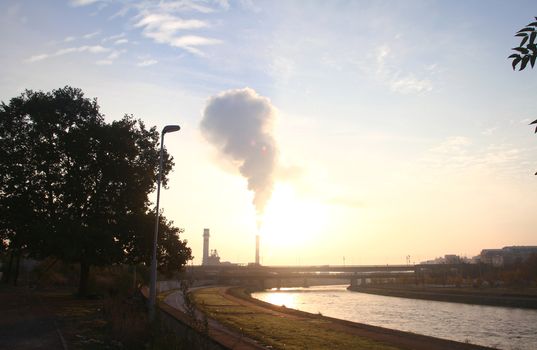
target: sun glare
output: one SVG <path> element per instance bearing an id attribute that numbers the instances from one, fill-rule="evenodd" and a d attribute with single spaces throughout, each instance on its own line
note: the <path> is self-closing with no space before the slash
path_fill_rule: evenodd
<path id="1" fill-rule="evenodd" d="M 260 233 L 265 246 L 277 248 L 283 248 L 301 246 L 307 245 L 313 241 L 317 235 L 323 231 L 327 218 L 328 213 L 327 206 L 320 202 L 299 196 L 291 185 L 284 185 L 278 184 L 275 189 L 271 200 L 266 209 Z"/>

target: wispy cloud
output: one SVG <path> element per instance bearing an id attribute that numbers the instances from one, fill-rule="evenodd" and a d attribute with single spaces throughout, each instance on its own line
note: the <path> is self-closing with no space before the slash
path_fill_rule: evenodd
<path id="1" fill-rule="evenodd" d="M 191 12 L 210 13 L 216 11 L 206 3 L 199 2 L 187 0 L 177 1 L 164 1 L 166 0 L 155 3 L 148 2 L 142 3 L 142 7 L 153 7 L 157 6 L 161 10 L 167 12 Z"/>
<path id="2" fill-rule="evenodd" d="M 210 22 L 198 19 L 185 19 L 175 14 L 178 12 L 183 12 L 186 10 L 192 10 L 203 13 L 210 12 L 208 8 L 188 2 L 161 2 L 157 8 L 144 9 L 136 17 L 135 27 L 142 28 L 142 35 L 161 44 L 166 44 L 175 47 L 181 48 L 194 54 L 203 55 L 199 47 L 203 46 L 219 44 L 221 40 L 200 35 L 190 33 L 195 30 L 210 28 Z M 186 31 L 191 32 L 186 35 Z"/>
<path id="3" fill-rule="evenodd" d="M 51 56 L 52 55 L 46 54 L 37 54 L 39 55 L 34 55 L 27 59 L 25 61 L 29 63 L 34 62 L 40 61 L 45 59 Z"/>
<path id="4" fill-rule="evenodd" d="M 490 136 L 493 135 L 495 131 L 499 129 L 499 127 L 497 126 L 492 127 L 488 128 L 481 132 L 482 135 Z"/>
<path id="5" fill-rule="evenodd" d="M 392 91 L 398 92 L 403 94 L 428 92 L 433 89 L 433 85 L 430 79 L 417 79 L 412 73 L 407 76 L 402 78 L 395 78 L 389 82 L 390 87 Z"/>
<path id="6" fill-rule="evenodd" d="M 120 39 L 125 37 L 126 36 L 125 33 L 119 33 L 121 34 L 117 34 L 106 37 L 101 40 L 102 43 L 105 43 L 109 41 L 116 41 Z"/>
<path id="7" fill-rule="evenodd" d="M 114 42 L 115 45 L 120 45 L 125 44 L 129 42 L 129 40 L 125 38 L 121 38 L 123 39 L 119 39 Z"/>
<path id="8" fill-rule="evenodd" d="M 206 0 L 202 1 L 180 0 L 163 0 L 157 1 L 143 0 L 126 1 L 117 2 L 122 5 L 120 10 L 110 18 L 124 16 L 131 11 L 135 14 L 132 18 L 135 28 L 141 28 L 143 36 L 161 44 L 165 44 L 183 49 L 191 53 L 203 56 L 204 54 L 200 47 L 219 44 L 221 40 L 193 32 L 197 30 L 210 28 L 210 22 L 196 18 L 188 18 L 195 14 L 201 16 L 219 11 L 227 11 L 230 7 L 228 0 Z M 70 4 L 75 7 L 92 5 L 93 4 L 108 5 L 111 0 L 70 0 Z M 106 37 L 102 39 L 102 43 L 113 41 L 115 45 L 126 44 L 128 41 L 123 34 Z"/>
<path id="9" fill-rule="evenodd" d="M 86 46 L 74 47 L 66 48 L 58 50 L 51 54 L 40 54 L 32 56 L 24 61 L 31 63 L 35 62 L 54 57 L 57 57 L 73 53 L 80 53 L 85 52 L 89 53 L 94 54 L 106 53 L 111 51 L 111 49 L 98 45 L 91 46 L 85 45 Z"/>
<path id="10" fill-rule="evenodd" d="M 466 153 L 467 147 L 471 145 L 472 141 L 468 138 L 463 136 L 454 136 L 448 138 L 444 140 L 438 145 L 432 148 L 431 151 L 437 154 L 455 154 L 460 155 Z"/>
<path id="11" fill-rule="evenodd" d="M 185 35 L 187 36 L 182 36 L 172 39 L 171 43 L 173 46 L 182 47 L 188 48 L 193 46 L 212 45 L 217 44 L 221 42 L 220 40 L 199 36 L 193 35 Z"/>
<path id="12" fill-rule="evenodd" d="M 70 0 L 71 7 L 72 6 L 77 7 L 90 5 L 94 3 L 100 2 L 102 0 Z"/>
<path id="13" fill-rule="evenodd" d="M 166 14 L 147 14 L 141 18 L 136 25 L 136 27 L 145 27 L 146 31 L 157 30 L 163 32 L 167 34 L 172 34 L 179 30 L 184 30 L 204 28 L 209 26 L 207 22 L 199 20 L 193 19 L 189 19 L 185 20 L 172 15 Z"/>
<path id="14" fill-rule="evenodd" d="M 83 38 L 86 39 L 90 39 L 100 34 L 100 31 L 97 31 L 93 32 L 83 35 Z"/>
<path id="15" fill-rule="evenodd" d="M 116 59 L 122 54 L 127 51 L 125 50 L 113 50 L 105 59 L 101 59 L 96 61 L 95 63 L 98 65 L 109 65 L 113 64 Z"/>
<path id="16" fill-rule="evenodd" d="M 125 50 L 118 51 L 116 50 L 114 51 L 113 51 L 108 55 L 107 59 L 112 60 L 116 60 L 121 54 L 125 52 Z"/>
<path id="17" fill-rule="evenodd" d="M 443 171 L 452 171 L 459 172 L 474 169 L 484 169 L 492 174 L 521 174 L 526 177 L 533 170 L 527 165 L 531 163 L 531 158 L 532 150 L 523 148 L 507 143 L 483 144 L 479 144 L 466 137 L 460 136 L 455 136 L 446 139 L 436 146 L 430 149 L 423 159 L 424 163 L 429 168 L 437 169 Z"/>
<path id="18" fill-rule="evenodd" d="M 149 60 L 144 60 L 138 63 L 137 62 L 137 66 L 141 67 L 145 67 L 153 65 L 157 63 L 158 63 L 158 61 L 153 59 L 147 59 Z"/>
<path id="19" fill-rule="evenodd" d="M 376 74 L 378 78 L 389 86 L 392 91 L 403 94 L 418 93 L 428 92 L 433 90 L 433 83 L 429 76 L 435 72 L 437 65 L 433 63 L 423 68 L 422 72 L 420 72 L 421 77 L 416 76 L 417 73 L 410 72 L 406 72 L 399 68 L 397 66 L 393 61 L 393 56 L 390 47 L 386 45 L 378 46 L 375 59 L 376 65 Z"/>

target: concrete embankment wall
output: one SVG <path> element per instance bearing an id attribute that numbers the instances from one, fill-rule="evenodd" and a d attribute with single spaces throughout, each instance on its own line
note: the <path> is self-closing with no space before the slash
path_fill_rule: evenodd
<path id="1" fill-rule="evenodd" d="M 194 327 L 184 314 L 177 310 L 172 308 L 166 304 L 161 304 L 157 312 L 157 322 L 165 336 L 169 337 L 168 341 L 170 341 L 177 345 L 181 349 L 193 349 L 216 350 L 224 350 L 231 349 L 210 338 L 208 334 Z"/>
<path id="2" fill-rule="evenodd" d="M 156 287 L 157 291 L 157 294 L 160 293 L 168 291 L 174 289 L 180 289 L 180 282 L 176 280 L 170 280 L 168 281 L 157 281 Z"/>

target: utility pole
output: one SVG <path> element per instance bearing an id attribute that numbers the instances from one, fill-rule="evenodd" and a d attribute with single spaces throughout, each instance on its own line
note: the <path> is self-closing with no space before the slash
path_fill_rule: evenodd
<path id="1" fill-rule="evenodd" d="M 173 132 L 180 130 L 179 125 L 168 125 L 163 128 L 161 135 L 161 139 L 159 161 L 159 169 L 157 181 L 157 193 L 155 213 L 155 225 L 153 243 L 152 256 L 150 274 L 150 282 L 149 305 L 150 319 L 153 321 L 155 317 L 156 293 L 157 267 L 157 252 L 158 238 L 159 216 L 159 211 L 160 189 L 161 185 L 163 164 L 164 136 L 166 133 Z"/>

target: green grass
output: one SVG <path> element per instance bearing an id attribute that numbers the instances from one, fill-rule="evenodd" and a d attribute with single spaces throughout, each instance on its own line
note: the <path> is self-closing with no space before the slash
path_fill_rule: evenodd
<path id="1" fill-rule="evenodd" d="M 249 337 L 257 340 L 276 349 L 335 349 L 394 350 L 398 348 L 365 338 L 352 335 L 345 332 L 332 329 L 326 326 L 332 321 L 323 318 L 286 317 L 280 316 L 269 311 L 262 311 L 238 304 L 220 295 L 217 288 L 206 288 L 194 292 L 194 299 L 199 308 L 203 310 L 207 315 Z"/>

